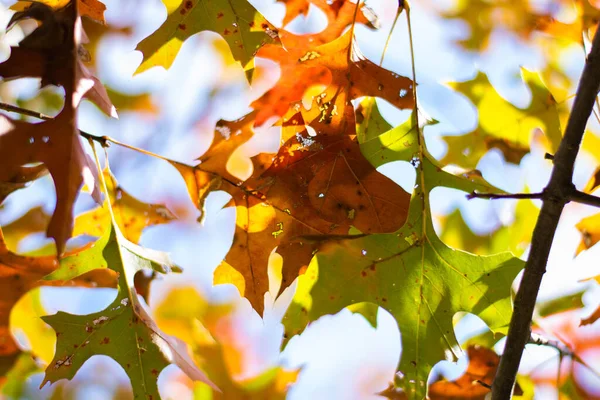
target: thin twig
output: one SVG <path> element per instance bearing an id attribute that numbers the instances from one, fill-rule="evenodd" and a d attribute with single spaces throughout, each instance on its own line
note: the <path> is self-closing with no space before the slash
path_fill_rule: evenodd
<path id="1" fill-rule="evenodd" d="M 9 104 L 0 102 L 0 109 L 3 110 L 20 114 L 25 115 L 44 120 L 51 120 L 55 118 L 39 112 L 23 108 Z"/>
<path id="2" fill-rule="evenodd" d="M 530 252 L 514 303 L 514 310 L 511 320 L 504 353 L 501 358 L 498 370 L 492 386 L 492 400 L 507 400 L 511 397 L 524 348 L 531 336 L 531 321 L 538 293 L 558 223 L 564 207 L 575 189 L 572 182 L 574 163 L 580 147 L 587 122 L 592 111 L 600 85 L 600 35 L 597 31 L 580 80 L 573 106 L 562 141 L 555 155 L 551 178 L 544 192 L 543 204 L 533 234 Z"/>
<path id="3" fill-rule="evenodd" d="M 574 190 L 571 194 L 570 199 L 571 201 L 592 206 L 596 207 L 600 207 L 600 198 L 596 196 L 586 193 L 582 192 L 578 190 Z"/>
<path id="4" fill-rule="evenodd" d="M 483 193 L 476 192 L 474 191 L 466 195 L 466 198 L 469 200 L 476 198 L 487 199 L 542 199 L 543 195 L 541 192 L 537 193 L 527 193 L 505 194 Z"/>
<path id="5" fill-rule="evenodd" d="M 528 344 L 534 344 L 540 346 L 544 346 L 551 347 L 557 350 L 561 354 L 564 356 L 574 357 L 574 352 L 568 347 L 561 342 L 557 340 L 553 340 L 536 333 L 532 333 L 529 340 Z"/>
<path id="6" fill-rule="evenodd" d="M 530 193 L 502 194 L 490 193 L 481 193 L 474 191 L 465 196 L 469 200 L 477 198 L 484 199 L 544 199 L 546 195 L 546 192 Z M 579 191 L 573 187 L 566 196 L 568 202 L 575 202 L 596 207 L 600 207 L 600 197 Z"/>
<path id="7" fill-rule="evenodd" d="M 32 110 L 23 108 L 9 104 L 0 102 L 0 110 L 3 110 L 20 114 L 29 116 L 43 120 L 47 121 L 55 119 L 54 117 Z M 86 139 L 91 140 L 98 142 L 101 146 L 105 147 L 109 147 L 109 141 L 107 137 L 102 137 L 96 136 L 81 130 L 79 130 L 80 135 Z"/>

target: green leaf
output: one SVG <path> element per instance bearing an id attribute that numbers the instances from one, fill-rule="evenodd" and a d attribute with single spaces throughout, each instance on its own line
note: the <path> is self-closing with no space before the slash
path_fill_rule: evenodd
<path id="1" fill-rule="evenodd" d="M 356 119 L 356 132 L 359 142 L 363 143 L 378 136 L 383 133 L 393 128 L 384 118 L 376 105 L 376 99 L 373 97 L 365 97 L 358 106 L 355 113 Z"/>
<path id="2" fill-rule="evenodd" d="M 168 17 L 158 30 L 139 43 L 136 49 L 142 52 L 145 57 L 135 73 L 140 73 L 154 66 L 161 66 L 168 69 L 172 64 L 184 41 L 194 34 L 207 30 L 212 31 L 222 36 L 228 43 L 234 58 L 248 71 L 252 71 L 254 54 L 264 43 L 278 43 L 277 29 L 272 25 L 249 3 L 245 0 L 163 0 L 168 12 Z"/>
<path id="3" fill-rule="evenodd" d="M 115 300 L 104 310 L 89 315 L 75 315 L 62 312 L 42 318 L 56 331 L 57 341 L 56 354 L 47 369 L 42 386 L 47 382 L 53 383 L 62 378 L 71 379 L 79 369 L 90 357 L 100 354 L 109 356 L 119 363 L 128 375 L 132 384 L 135 399 L 159 399 L 157 379 L 161 370 L 173 362 L 192 379 L 202 381 L 214 386 L 189 358 L 185 345 L 179 340 L 163 333 L 156 325 L 139 301 L 134 286 L 134 274 L 143 269 L 151 269 L 164 273 L 169 271 L 172 265 L 166 254 L 142 248 L 128 241 L 117 229 L 113 218 L 110 228 L 93 246 L 71 257 L 65 258 L 56 272 L 49 277 L 53 279 L 68 279 L 95 268 L 110 268 L 118 274 L 118 291 Z"/>
<path id="4" fill-rule="evenodd" d="M 27 383 L 27 379 L 32 375 L 41 371 L 40 366 L 36 363 L 32 354 L 23 352 L 14 355 L 1 357 L 0 366 L 5 380 L 0 391 L 2 398 L 17 399 L 23 398 Z M 7 371 L 5 371 L 5 362 L 10 358 L 12 367 Z"/>
<path id="5" fill-rule="evenodd" d="M 464 220 L 461 213 L 458 209 L 453 212 L 443 219 L 441 237 L 442 241 L 451 247 L 482 255 L 488 255 L 508 250 L 517 256 L 521 256 L 529 246 L 533 230 L 539 214 L 539 209 L 531 200 L 521 200 L 516 204 L 514 220 L 510 225 L 502 226 L 490 234 L 484 235 L 478 235 L 472 232 Z"/>
<path id="6" fill-rule="evenodd" d="M 434 158 L 425 149 L 413 116 L 410 121 L 362 144 L 363 154 L 377 166 L 393 160 L 409 161 L 415 166 L 417 178 L 407 221 L 398 232 L 391 234 L 375 234 L 358 239 L 326 244 L 313 259 L 305 274 L 300 277 L 296 294 L 284 320 L 287 338 L 301 332 L 309 322 L 327 314 L 332 314 L 352 304 L 363 302 L 371 302 L 384 308 L 394 316 L 401 332 L 403 352 L 399 368 L 406 378 L 404 389 L 410 398 L 421 399 L 426 397 L 427 378 L 432 367 L 441 359 L 455 360 L 461 351 L 453 330 L 452 319 L 455 313 L 462 311 L 478 315 L 494 333 L 506 333 L 512 312 L 510 295 L 511 283 L 525 264 L 507 252 L 491 256 L 478 256 L 448 247 L 435 235 L 428 197 L 434 187 L 443 186 L 466 191 L 501 192 L 474 173 L 456 176 L 444 171 Z"/>
<path id="7" fill-rule="evenodd" d="M 542 318 L 568 311 L 583 308 L 584 306 L 582 298 L 586 290 L 581 290 L 574 293 L 567 294 L 553 299 L 542 302 L 536 303 L 536 312 L 538 316 Z"/>
<path id="8" fill-rule="evenodd" d="M 444 136 L 448 146 L 448 153 L 441 161 L 445 164 L 455 164 L 468 169 L 475 168 L 479 160 L 489 149 L 497 148 L 501 151 L 508 162 L 518 164 L 524 155 L 528 153 L 530 148 L 530 139 L 535 129 L 541 129 L 549 142 L 549 151 L 554 153 L 558 148 L 562 135 L 556 101 L 541 79 L 540 75 L 522 68 L 521 72 L 524 81 L 531 93 L 532 99 L 528 107 L 523 109 L 517 107 L 507 101 L 498 94 L 484 73 L 480 72 L 473 80 L 450 84 L 450 87 L 467 97 L 477 107 L 479 122 L 475 130 L 465 135 L 457 136 Z"/>

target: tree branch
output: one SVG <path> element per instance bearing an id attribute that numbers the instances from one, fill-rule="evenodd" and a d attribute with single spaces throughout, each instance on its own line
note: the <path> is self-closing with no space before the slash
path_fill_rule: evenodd
<path id="1" fill-rule="evenodd" d="M 524 274 L 515 299 L 514 307 L 504 352 L 492 387 L 492 400 L 510 400 L 524 347 L 531 337 L 531 320 L 537 296 L 545 270 L 551 246 L 562 211 L 575 189 L 572 181 L 574 164 L 583 136 L 586 124 L 593 108 L 600 84 L 600 35 L 597 31 L 581 77 L 572 109 L 563 138 L 553 160 L 554 165 L 549 183 L 544 191 L 543 204 L 533 234 L 530 254 L 526 264 Z"/>
<path id="2" fill-rule="evenodd" d="M 547 195 L 546 191 L 537 193 L 527 193 L 505 194 L 485 193 L 481 193 L 473 191 L 465 196 L 469 200 L 476 198 L 487 199 L 545 199 Z M 595 196 L 587 193 L 582 192 L 572 187 L 567 196 L 567 202 L 571 201 L 600 208 L 600 197 Z"/>
<path id="3" fill-rule="evenodd" d="M 476 192 L 474 191 L 466 195 L 466 198 L 469 200 L 476 198 L 487 199 L 542 199 L 544 193 L 528 193 L 506 194 L 482 193 Z"/>
<path id="4" fill-rule="evenodd" d="M 586 193 L 582 192 L 578 190 L 574 190 L 570 196 L 570 200 L 575 202 L 592 206 L 596 207 L 600 207 L 600 198 L 596 196 Z"/>

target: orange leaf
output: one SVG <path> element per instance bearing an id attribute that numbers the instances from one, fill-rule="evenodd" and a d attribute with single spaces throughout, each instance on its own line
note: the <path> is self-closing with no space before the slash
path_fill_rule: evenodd
<path id="1" fill-rule="evenodd" d="M 290 48 L 316 46 L 331 42 L 342 35 L 346 27 L 353 23 L 357 4 L 348 0 L 336 0 L 332 1 L 322 0 L 279 0 L 286 3 L 286 14 L 283 21 L 284 26 L 299 15 L 307 15 L 310 4 L 316 6 L 324 13 L 327 20 L 327 25 L 323 31 L 313 34 L 298 35 L 285 31 L 280 31 L 280 37 L 286 48 Z M 356 23 L 365 24 L 371 28 L 377 28 L 379 24 L 373 12 L 362 3 L 356 15 Z"/>
<path id="2" fill-rule="evenodd" d="M 273 45 L 266 45 L 259 50 L 258 56 L 270 59 L 279 63 L 281 68 L 281 77 L 275 86 L 250 105 L 257 111 L 255 125 L 262 125 L 271 117 L 285 115 L 290 106 L 300 101 L 311 86 L 325 85 L 328 89 L 313 98 L 311 110 L 303 110 L 302 114 L 306 122 L 314 127 L 318 134 L 353 134 L 355 130 L 354 109 L 350 100 L 364 96 L 381 97 L 400 109 L 413 108 L 414 102 L 411 80 L 384 69 L 366 59 L 352 60 L 350 55 L 357 53 L 357 48 L 353 43 L 351 30 L 333 42 L 312 48 L 295 48 L 287 50 Z"/>
<path id="3" fill-rule="evenodd" d="M 432 400 L 484 400 L 487 394 L 490 393 L 490 387 L 493 381 L 499 361 L 499 356 L 492 350 L 479 346 L 470 346 L 467 350 L 469 360 L 469 364 L 465 373 L 455 381 L 438 381 L 429 386 L 429 395 Z"/>
<path id="4" fill-rule="evenodd" d="M 245 294 L 257 311 L 262 312 L 263 295 L 268 289 L 267 265 L 270 254 L 276 248 L 283 258 L 283 278 L 280 292 L 290 285 L 310 260 L 323 241 L 333 239 L 332 235 L 346 235 L 352 225 L 365 233 L 393 232 L 401 227 L 406 218 L 410 195 L 392 181 L 379 173 L 363 156 L 354 136 L 318 136 L 312 139 L 305 131 L 287 140 L 276 156 L 262 154 L 253 158 L 254 175 L 241 185 L 224 184 L 222 189 L 231 194 L 237 210 L 237 220 L 233 243 L 225 261 L 241 273 L 245 280 Z"/>

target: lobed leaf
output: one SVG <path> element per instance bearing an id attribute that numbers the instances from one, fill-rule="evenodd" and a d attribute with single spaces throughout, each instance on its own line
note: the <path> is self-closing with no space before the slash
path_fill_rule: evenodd
<path id="1" fill-rule="evenodd" d="M 465 135 L 443 137 L 451 151 L 440 161 L 445 164 L 453 164 L 470 169 L 475 168 L 479 160 L 489 149 L 496 148 L 502 152 L 507 162 L 518 164 L 524 155 L 529 152 L 531 135 L 535 129 L 541 129 L 544 133 L 549 142 L 549 151 L 553 153 L 558 149 L 562 134 L 556 101 L 541 79 L 540 75 L 529 71 L 523 68 L 522 73 L 523 80 L 531 92 L 532 99 L 528 107 L 523 109 L 517 107 L 502 98 L 491 85 L 486 75 L 480 71 L 473 80 L 457 83 L 452 83 L 451 87 L 468 98 L 478 110 L 478 125 L 475 130 Z"/>
<path id="2" fill-rule="evenodd" d="M 94 355 L 103 354 L 112 358 L 120 364 L 128 375 L 131 381 L 135 398 L 160 398 L 157 385 L 158 375 L 163 368 L 172 363 L 178 365 L 191 379 L 202 381 L 216 388 L 195 365 L 188 355 L 184 343 L 163 333 L 156 325 L 139 301 L 135 290 L 134 275 L 145 268 L 164 273 L 169 272 L 173 267 L 166 254 L 142 248 L 128 241 L 118 230 L 113 220 L 103 237 L 92 247 L 74 256 L 63 259 L 59 268 L 52 276 L 56 279 L 67 279 L 93 269 L 109 268 L 118 274 L 118 291 L 115 300 L 104 310 L 86 315 L 75 315 L 62 312 L 42 318 L 56 331 L 57 347 L 54 358 L 47 368 L 42 386 L 48 382 L 52 383 L 64 378 L 71 379 L 85 362 Z"/>
<path id="3" fill-rule="evenodd" d="M 510 290 L 513 279 L 523 267 L 523 262 L 506 253 L 489 256 L 478 256 L 448 247 L 435 234 L 429 204 L 429 196 L 432 189 L 440 185 L 469 192 L 473 190 L 492 192 L 500 191 L 476 175 L 455 176 L 445 171 L 427 152 L 413 115 L 410 121 L 363 143 L 361 148 L 367 159 L 377 166 L 395 160 L 410 161 L 417 171 L 417 182 L 411 201 L 407 220 L 400 230 L 392 234 L 375 234 L 355 239 L 342 240 L 322 246 L 303 275 L 299 279 L 298 288 L 292 304 L 283 321 L 288 338 L 302 331 L 307 324 L 323 315 L 335 313 L 347 306 L 362 302 L 371 302 L 387 310 L 395 317 L 402 335 L 402 357 L 399 368 L 405 377 L 403 389 L 409 398 L 425 398 L 427 378 L 432 367 L 441 359 L 454 359 L 461 352 L 453 331 L 452 316 L 459 311 L 471 312 L 483 319 L 494 333 L 506 333 L 511 314 Z"/>
<path id="4" fill-rule="evenodd" d="M 254 7 L 244 0 L 219 1 L 215 0 L 163 0 L 168 12 L 167 20 L 152 34 L 140 42 L 136 48 L 143 53 L 144 58 L 136 73 L 140 73 L 154 66 L 161 66 L 167 69 L 171 66 L 184 41 L 195 33 L 209 30 L 221 35 L 228 43 L 234 58 L 247 70 L 253 69 L 252 59 L 257 50 L 266 43 L 278 43 L 277 29 L 266 20 Z"/>

